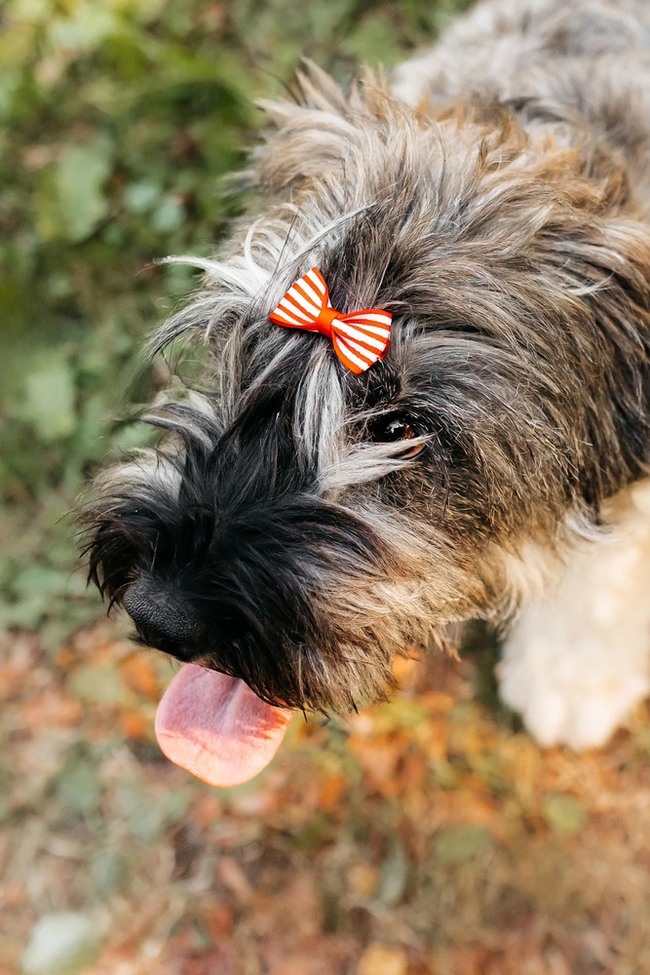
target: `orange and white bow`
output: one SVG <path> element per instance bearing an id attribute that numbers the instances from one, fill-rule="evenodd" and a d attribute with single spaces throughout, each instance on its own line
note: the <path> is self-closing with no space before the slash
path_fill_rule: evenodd
<path id="1" fill-rule="evenodd" d="M 341 362 L 353 373 L 360 374 L 384 356 L 389 345 L 392 316 L 389 312 L 374 308 L 348 313 L 340 313 L 332 307 L 326 282 L 318 269 L 314 267 L 292 285 L 269 317 L 274 323 L 285 327 L 317 332 L 331 338 L 336 354 Z"/>

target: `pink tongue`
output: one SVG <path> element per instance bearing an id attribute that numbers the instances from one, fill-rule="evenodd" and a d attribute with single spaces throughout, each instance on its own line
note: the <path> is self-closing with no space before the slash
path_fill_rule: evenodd
<path id="1" fill-rule="evenodd" d="M 164 754 L 173 762 L 209 784 L 222 787 L 238 785 L 254 777 L 272 760 L 283 739 L 293 712 L 266 704 L 242 681 L 192 664 L 183 666 L 165 691 L 157 710 L 155 728 L 158 743 Z"/>

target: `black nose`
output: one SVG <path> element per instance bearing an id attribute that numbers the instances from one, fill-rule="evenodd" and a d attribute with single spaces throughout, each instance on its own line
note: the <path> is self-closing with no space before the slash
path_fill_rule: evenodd
<path id="1" fill-rule="evenodd" d="M 124 607 L 136 626 L 141 637 L 150 645 L 185 659 L 190 659 L 203 649 L 201 645 L 204 634 L 204 626 L 186 610 L 178 594 L 161 585 L 157 585 L 148 580 L 141 579 L 130 585 L 123 598 Z"/>

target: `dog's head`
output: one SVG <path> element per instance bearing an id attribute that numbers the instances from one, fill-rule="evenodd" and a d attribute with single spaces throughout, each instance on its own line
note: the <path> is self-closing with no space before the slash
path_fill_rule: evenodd
<path id="1" fill-rule="evenodd" d="M 206 288 L 155 339 L 156 348 L 189 333 L 208 341 L 212 356 L 202 395 L 166 405 L 149 418 L 170 433 L 159 449 L 117 467 L 102 478 L 89 518 L 90 575 L 112 602 L 124 603 L 144 643 L 241 679 L 269 704 L 328 710 L 346 708 L 386 692 L 392 655 L 426 642 L 431 630 L 451 621 L 492 614 L 508 599 L 499 555 L 533 536 L 551 540 L 568 510 L 591 508 L 632 476 L 647 438 L 642 397 L 650 249 L 642 227 L 624 215 L 626 189 L 618 168 L 534 125 L 527 133 L 506 113 L 487 107 L 448 114 L 413 112 L 371 81 L 346 97 L 314 68 L 301 78 L 303 103 L 267 106 L 277 125 L 247 177 L 263 211 L 240 230 L 227 258 L 192 262 L 206 271 Z M 337 310 L 382 307 L 394 317 L 388 355 L 359 376 L 344 368 L 323 336 L 277 327 L 268 316 L 294 279 L 318 264 Z"/>

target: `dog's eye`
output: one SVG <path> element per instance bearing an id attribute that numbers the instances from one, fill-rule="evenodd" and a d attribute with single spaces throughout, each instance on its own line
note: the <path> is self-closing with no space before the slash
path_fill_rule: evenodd
<path id="1" fill-rule="evenodd" d="M 406 422 L 399 418 L 392 418 L 385 424 L 381 433 L 381 440 L 384 442 L 390 442 L 407 439 L 413 439 L 416 435 L 412 427 Z"/>
<path id="2" fill-rule="evenodd" d="M 417 438 L 419 435 L 413 427 L 403 418 L 394 416 L 385 420 L 375 428 L 373 432 L 375 441 L 383 443 L 389 443 L 408 440 Z M 416 443 L 412 448 L 406 447 L 399 455 L 400 458 L 409 459 L 417 456 L 426 448 L 426 443 Z"/>

